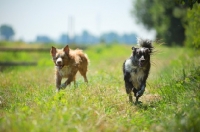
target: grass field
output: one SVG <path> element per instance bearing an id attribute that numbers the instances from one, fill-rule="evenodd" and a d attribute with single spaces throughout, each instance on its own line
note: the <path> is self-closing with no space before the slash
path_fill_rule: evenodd
<path id="1" fill-rule="evenodd" d="M 84 50 L 88 54 L 90 61 L 88 76 L 89 83 L 85 84 L 82 77 L 78 74 L 77 79 L 77 86 L 72 85 L 63 90 L 55 94 L 54 70 L 54 66 L 49 53 L 30 53 L 22 52 L 12 53 L 0 52 L 0 61 L 38 61 L 38 65 L 33 67 L 17 67 L 1 68 L 0 75 L 0 132 L 34 132 L 77 131 L 84 132 L 91 131 L 95 132 L 100 131 L 124 131 L 163 132 L 167 131 L 172 132 L 184 131 L 189 132 L 195 132 L 200 131 L 200 51 L 177 47 L 169 48 L 157 45 L 155 45 L 156 51 L 152 58 L 152 65 L 145 93 L 140 99 L 143 104 L 136 105 L 128 103 L 128 97 L 125 91 L 122 72 L 122 65 L 125 59 L 129 57 L 131 53 L 131 46 L 125 45 L 100 45 L 90 46 Z M 38 45 L 17 44 L 21 47 L 38 47 Z M 17 43 L 16 44 L 3 45 L 3 46 L 16 47 Z M 45 47 L 51 47 L 51 45 L 42 45 Z"/>

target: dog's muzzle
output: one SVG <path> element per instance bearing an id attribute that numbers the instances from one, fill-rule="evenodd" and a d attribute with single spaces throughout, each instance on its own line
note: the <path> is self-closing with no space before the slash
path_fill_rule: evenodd
<path id="1" fill-rule="evenodd" d="M 61 58 L 58 58 L 56 61 L 56 66 L 60 69 L 62 69 L 63 65 L 63 62 Z"/>
<path id="2" fill-rule="evenodd" d="M 145 62 L 144 56 L 142 56 L 139 60 L 139 66 L 142 67 L 144 66 Z"/>

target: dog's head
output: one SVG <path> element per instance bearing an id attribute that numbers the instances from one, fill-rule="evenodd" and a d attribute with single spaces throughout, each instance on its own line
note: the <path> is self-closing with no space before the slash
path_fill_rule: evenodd
<path id="1" fill-rule="evenodd" d="M 134 64 L 135 65 L 141 67 L 147 66 L 145 65 L 150 62 L 150 56 L 151 50 L 148 48 L 143 47 L 139 48 L 132 47 L 133 53 L 132 51 L 132 56 L 133 56 L 132 60 Z"/>
<path id="2" fill-rule="evenodd" d="M 52 47 L 50 51 L 51 54 L 55 65 L 58 69 L 61 69 L 65 66 L 63 65 L 67 65 L 69 62 L 69 53 L 70 49 L 69 49 L 68 45 L 66 46 L 62 49 L 56 49 L 56 48 L 52 46 Z"/>

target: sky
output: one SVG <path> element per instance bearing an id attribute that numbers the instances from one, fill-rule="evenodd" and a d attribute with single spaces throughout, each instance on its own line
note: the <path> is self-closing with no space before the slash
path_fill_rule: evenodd
<path id="1" fill-rule="evenodd" d="M 17 40 L 21 39 L 25 41 L 34 41 L 37 35 L 43 35 L 48 36 L 53 39 L 58 39 L 63 34 L 68 34 L 72 36 L 81 34 L 83 30 L 87 30 L 88 32 L 97 36 L 101 34 L 113 31 L 121 35 L 125 33 L 133 33 L 137 34 L 137 37 L 153 39 L 155 35 L 155 31 L 148 31 L 142 26 L 137 24 L 135 19 L 131 15 L 132 6 L 133 0 L 0 0 L 0 25 L 5 24 L 10 25 L 14 29 L 15 35 L 14 39 Z"/>

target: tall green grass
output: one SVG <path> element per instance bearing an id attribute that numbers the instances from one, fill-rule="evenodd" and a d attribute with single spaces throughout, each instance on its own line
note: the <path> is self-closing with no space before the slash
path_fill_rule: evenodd
<path id="1" fill-rule="evenodd" d="M 143 103 L 139 105 L 128 104 L 128 98 L 125 91 L 122 72 L 122 65 L 125 59 L 129 57 L 131 53 L 131 46 L 123 45 L 96 45 L 91 46 L 84 50 L 88 55 L 90 60 L 88 75 L 89 83 L 85 84 L 82 77 L 78 74 L 77 79 L 77 86 L 72 85 L 58 93 L 55 93 L 54 72 L 54 67 L 49 52 L 40 54 L 32 53 L 16 53 L 17 55 L 10 53 L 6 54 L 10 60 L 37 60 L 40 64 L 35 67 L 11 67 L 3 70 L 0 74 L 0 131 L 73 131 L 152 131 L 199 131 L 200 117 L 199 107 L 200 105 L 200 96 L 199 92 L 200 84 L 200 69 L 199 65 L 200 60 L 199 53 L 190 49 L 180 48 L 168 48 L 160 46 L 155 46 L 158 51 L 152 57 L 152 66 L 146 90 L 144 94 L 140 99 Z M 1 61 L 5 58 L 1 57 Z M 24 58 L 20 56 L 26 56 Z"/>

